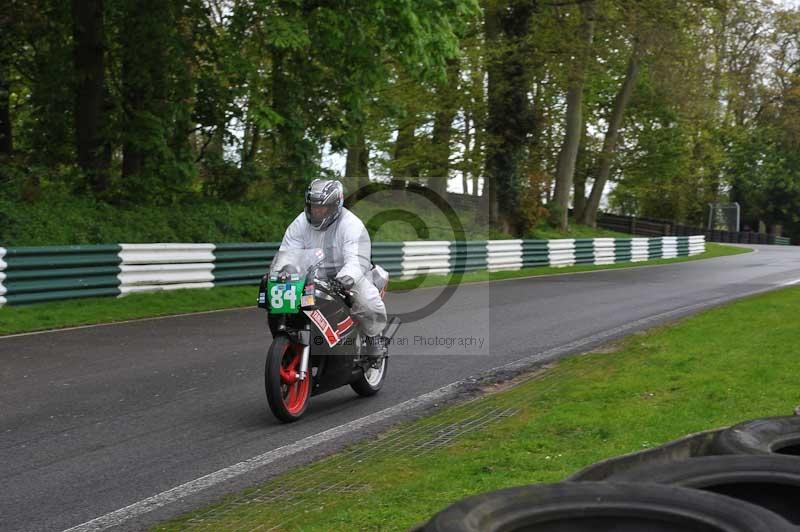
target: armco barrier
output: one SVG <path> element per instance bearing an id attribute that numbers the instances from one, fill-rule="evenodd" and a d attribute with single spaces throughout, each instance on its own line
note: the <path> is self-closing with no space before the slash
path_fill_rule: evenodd
<path id="1" fill-rule="evenodd" d="M 490 271 L 515 270 L 522 269 L 523 265 L 523 240 L 491 240 L 487 242 L 488 257 L 487 260 L 487 269 Z"/>
<path id="2" fill-rule="evenodd" d="M 522 265 L 524 268 L 539 267 L 544 267 L 549 266 L 549 261 L 548 240 L 522 240 Z"/>
<path id="3" fill-rule="evenodd" d="M 450 272 L 460 272 L 479 271 L 486 270 L 488 266 L 488 245 L 487 241 L 454 241 L 450 243 Z"/>
<path id="4" fill-rule="evenodd" d="M 594 264 L 595 260 L 594 249 L 594 239 L 575 239 L 574 244 L 575 264 Z"/>
<path id="5" fill-rule="evenodd" d="M 6 298 L 4 297 L 6 290 L 4 286 L 4 282 L 6 275 L 4 272 L 6 268 L 6 264 L 3 260 L 7 249 L 0 247 L 0 308 L 6 303 Z"/>
<path id="6" fill-rule="evenodd" d="M 377 242 L 372 244 L 372 261 L 376 264 L 381 265 L 392 277 L 402 275 L 403 271 L 403 252 L 404 242 Z"/>
<path id="7" fill-rule="evenodd" d="M 402 277 L 407 278 L 423 274 L 445 274 L 451 272 L 450 259 L 450 241 L 409 241 L 404 243 L 403 249 L 402 270 Z"/>
<path id="8" fill-rule="evenodd" d="M 787 246 L 791 245 L 791 239 L 788 237 L 782 237 L 778 236 L 770 235 L 769 240 L 769 244 L 778 245 L 782 245 Z"/>
<path id="9" fill-rule="evenodd" d="M 19 304 L 87 297 L 119 295 L 120 245 L 21 247 L 5 249 L 3 289 L 5 302 Z"/>
<path id="10" fill-rule="evenodd" d="M 561 267 L 574 265 L 576 260 L 575 251 L 575 239 L 562 239 L 560 240 L 548 240 L 549 265 L 555 267 Z"/>
<path id="11" fill-rule="evenodd" d="M 209 288 L 214 286 L 214 244 L 121 244 L 119 255 L 122 260 L 118 277 L 120 282 L 119 289 L 122 294 L 186 288 Z"/>
<path id="12" fill-rule="evenodd" d="M 279 247 L 279 243 L 227 243 L 223 244 L 126 244 L 99 246 L 70 246 L 31 248 L 0 248 L 0 304 L 21 304 L 62 299 L 118 295 L 141 292 L 226 285 L 254 285 L 264 273 Z M 621 262 L 636 262 L 667 257 L 696 255 L 705 251 L 705 236 L 698 235 L 684 237 L 527 240 L 376 242 L 372 248 L 372 260 L 386 269 L 394 277 L 406 278 L 421 275 L 484 270 L 497 271 L 547 266 L 562 267 L 577 264 L 611 264 Z"/>
<path id="13" fill-rule="evenodd" d="M 631 262 L 635 262 L 646 261 L 649 259 L 649 238 L 631 238 Z"/>
<path id="14" fill-rule="evenodd" d="M 265 266 L 270 263 L 280 247 L 280 243 L 226 243 L 215 245 L 213 279 L 215 285 L 244 285 L 257 283 L 265 272 Z"/>
<path id="15" fill-rule="evenodd" d="M 594 264 L 599 265 L 604 265 L 616 263 L 615 238 L 597 238 L 593 239 L 594 257 Z"/>

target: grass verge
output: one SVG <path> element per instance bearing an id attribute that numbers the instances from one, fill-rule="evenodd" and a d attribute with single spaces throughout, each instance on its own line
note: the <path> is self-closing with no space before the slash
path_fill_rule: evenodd
<path id="1" fill-rule="evenodd" d="M 559 481 L 583 467 L 603 459 L 651 447 L 691 433 L 758 417 L 789 414 L 800 400 L 795 382 L 800 366 L 795 347 L 800 341 L 800 330 L 792 319 L 800 306 L 800 288 L 791 288 L 737 302 L 684 320 L 676 324 L 631 336 L 610 349 L 564 360 L 527 381 L 399 427 L 370 442 L 366 442 L 206 508 L 158 526 L 156 531 L 203 530 L 223 531 L 261 529 L 318 531 L 343 530 L 403 530 L 424 520 L 447 505 L 469 495 L 516 485 Z M 497 418 L 490 426 L 477 422 L 490 416 Z M 443 434 L 455 436 L 436 447 Z"/>
<path id="2" fill-rule="evenodd" d="M 252 286 L 238 287 L 222 287 L 205 290 L 184 290 L 130 295 L 123 298 L 94 298 L 44 303 L 26 306 L 0 308 L 0 335 L 145 318 L 241 307 L 255 305 L 256 294 Z M 696 256 L 657 260 L 644 263 L 626 263 L 599 266 L 585 265 L 562 268 L 532 268 L 515 271 L 493 272 L 472 272 L 465 274 L 461 282 L 472 282 L 606 269 L 612 269 L 688 261 L 749 252 L 749 249 L 707 243 L 707 252 Z M 390 290 L 408 290 L 420 286 L 440 286 L 454 281 L 448 276 L 429 276 L 423 279 L 414 279 L 403 281 L 393 281 L 390 285 Z"/>

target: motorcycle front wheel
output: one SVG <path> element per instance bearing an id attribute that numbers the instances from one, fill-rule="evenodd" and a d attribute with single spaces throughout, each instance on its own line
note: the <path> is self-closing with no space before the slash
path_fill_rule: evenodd
<path id="1" fill-rule="evenodd" d="M 279 335 L 274 338 L 267 355 L 265 370 L 265 386 L 268 403 L 271 410 L 278 419 L 284 422 L 292 422 L 298 420 L 304 413 L 309 401 L 311 386 L 311 375 L 309 371 L 304 380 L 297 379 L 297 373 L 299 369 L 304 345 L 293 343 L 286 335 Z"/>

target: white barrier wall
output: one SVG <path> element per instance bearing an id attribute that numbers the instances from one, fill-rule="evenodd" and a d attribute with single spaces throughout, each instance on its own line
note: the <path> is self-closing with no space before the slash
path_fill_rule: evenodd
<path id="1" fill-rule="evenodd" d="M 402 269 L 404 278 L 424 274 L 447 274 L 450 270 L 450 241 L 410 241 L 404 243 L 403 250 Z"/>
<path id="2" fill-rule="evenodd" d="M 595 238 L 593 243 L 594 245 L 594 264 L 600 265 L 615 264 L 615 238 Z"/>
<path id="3" fill-rule="evenodd" d="M 522 240 L 491 240 L 487 242 L 487 262 L 489 271 L 514 270 L 521 269 L 523 264 L 522 249 Z"/>
<path id="4" fill-rule="evenodd" d="M 557 267 L 571 266 L 575 264 L 575 243 L 574 239 L 561 239 L 557 240 L 548 240 L 548 246 L 549 262 L 550 266 Z"/>
<path id="5" fill-rule="evenodd" d="M 6 299 L 4 296 L 6 292 L 6 289 L 3 283 L 7 275 L 4 272 L 6 268 L 6 263 L 3 259 L 6 253 L 6 249 L 1 247 L 0 248 L 0 308 L 6 303 Z"/>
<path id="6" fill-rule="evenodd" d="M 648 238 L 632 238 L 631 241 L 631 262 L 648 261 Z"/>
<path id="7" fill-rule="evenodd" d="M 697 236 L 691 236 L 688 238 L 689 244 L 689 255 L 696 255 L 705 252 L 705 235 L 699 235 Z"/>
<path id="8" fill-rule="evenodd" d="M 678 237 L 662 237 L 662 258 L 674 258 L 678 256 Z"/>
<path id="9" fill-rule="evenodd" d="M 189 288 L 210 288 L 214 286 L 214 244 L 121 244 L 120 258 L 122 259 L 119 277 L 121 295 L 132 293 Z"/>

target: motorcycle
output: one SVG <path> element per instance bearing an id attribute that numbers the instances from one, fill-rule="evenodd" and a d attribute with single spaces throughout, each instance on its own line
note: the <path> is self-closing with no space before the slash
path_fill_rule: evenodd
<path id="1" fill-rule="evenodd" d="M 261 279 L 257 306 L 268 311 L 268 325 L 273 338 L 267 354 L 265 369 L 265 390 L 270 409 L 280 421 L 289 422 L 298 420 L 306 410 L 310 397 L 347 385 L 361 396 L 372 396 L 379 392 L 385 379 L 388 365 L 386 353 L 376 357 L 366 357 L 366 339 L 350 316 L 351 296 L 333 276 L 335 272 L 324 266 L 325 254 L 321 249 L 308 250 L 289 250 L 278 253 L 272 263 L 268 274 Z M 378 265 L 368 272 L 383 298 L 388 282 L 388 273 Z M 399 323 L 392 322 L 392 327 L 395 331 Z"/>

